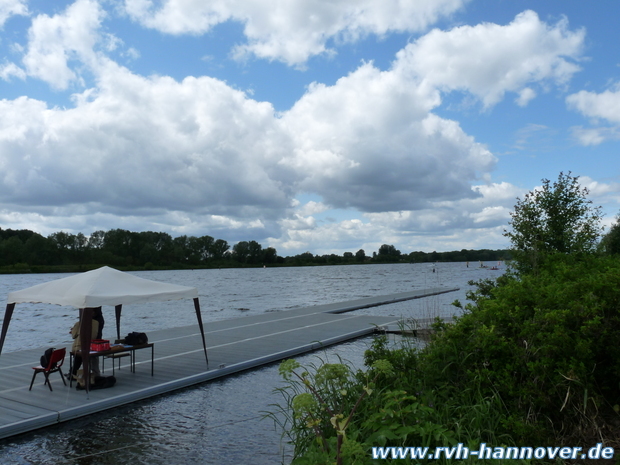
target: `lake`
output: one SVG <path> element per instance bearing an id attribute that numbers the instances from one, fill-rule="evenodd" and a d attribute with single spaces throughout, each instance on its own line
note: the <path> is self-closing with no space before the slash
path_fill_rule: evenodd
<path id="1" fill-rule="evenodd" d="M 281 444 L 280 433 L 271 420 L 261 418 L 281 397 L 272 391 L 279 385 L 278 363 L 267 366 L 44 429 L 0 441 L 0 464 L 103 465 L 125 463 L 152 465 L 225 464 L 250 463 L 260 465 L 287 463 L 290 451 Z M 448 317 L 459 310 L 450 304 L 457 298 L 464 303 L 469 280 L 495 278 L 502 272 L 479 267 L 478 262 L 471 262 L 468 267 L 466 263 L 360 265 L 341 266 L 134 272 L 140 277 L 198 288 L 205 325 L 212 321 L 336 302 L 434 287 L 461 287 L 460 291 L 421 299 L 359 310 L 355 313 L 410 318 Z M 3 352 L 72 344 L 68 331 L 77 319 L 77 309 L 41 304 L 18 304 L 15 309 Z M 121 334 L 136 331 L 144 332 L 196 324 L 191 300 L 123 306 Z M 363 368 L 363 353 L 373 339 L 369 336 L 296 358 L 302 363 L 316 362 L 318 357 L 334 362 L 341 357 L 357 367 Z M 0 294 L 5 299 L 8 292 L 64 277 L 69 274 L 0 275 Z M 114 308 L 103 308 L 105 320 L 104 338 L 115 339 Z M 25 384 L 31 375 L 25 373 Z"/>

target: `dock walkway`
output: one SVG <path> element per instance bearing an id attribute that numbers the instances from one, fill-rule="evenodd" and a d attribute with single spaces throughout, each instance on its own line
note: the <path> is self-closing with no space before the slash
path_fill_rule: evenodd
<path id="1" fill-rule="evenodd" d="M 58 373 L 50 375 L 53 393 L 44 384 L 43 374 L 38 375 L 32 390 L 28 390 L 32 374 L 31 367 L 37 365 L 44 348 L 0 354 L 0 439 L 73 419 L 242 371 L 373 333 L 376 327 L 397 323 L 394 317 L 385 317 L 349 314 L 354 310 L 450 292 L 458 289 L 435 288 L 277 312 L 206 323 L 205 328 L 209 361 L 207 367 L 198 325 L 149 332 L 149 342 L 155 343 L 155 372 L 151 377 L 151 350 L 136 351 L 136 371 L 132 374 L 127 361 L 122 361 L 122 368 L 114 371 L 118 383 L 111 389 L 95 390 L 88 394 L 64 386 Z M 111 360 L 106 360 L 106 376 L 112 372 Z M 68 356 L 62 371 L 69 372 Z"/>

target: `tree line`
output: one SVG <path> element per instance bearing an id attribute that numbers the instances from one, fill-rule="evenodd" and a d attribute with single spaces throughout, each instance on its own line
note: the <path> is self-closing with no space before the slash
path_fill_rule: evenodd
<path id="1" fill-rule="evenodd" d="M 117 229 L 95 231 L 89 237 L 81 233 L 75 234 L 59 231 L 45 237 L 33 231 L 24 229 L 18 230 L 0 228 L 0 269 L 7 271 L 47 271 L 91 268 L 99 264 L 128 269 L 186 268 L 199 267 L 288 266 L 381 263 L 402 263 L 473 261 L 494 261 L 511 259 L 508 250 L 465 250 L 446 252 L 420 252 L 402 253 L 392 245 L 384 244 L 376 251 L 368 254 L 362 249 L 340 255 L 334 254 L 315 255 L 310 252 L 285 257 L 279 256 L 274 247 L 264 247 L 255 240 L 241 241 L 231 246 L 226 240 L 214 238 L 208 235 L 198 237 L 184 235 L 174 238 L 168 233 L 151 231 L 139 232 Z"/>

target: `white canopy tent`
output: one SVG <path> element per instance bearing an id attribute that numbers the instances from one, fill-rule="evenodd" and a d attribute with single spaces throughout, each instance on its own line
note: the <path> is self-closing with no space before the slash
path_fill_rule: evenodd
<path id="1" fill-rule="evenodd" d="M 80 334 L 82 347 L 90 347 L 91 331 L 84 328 L 91 328 L 93 309 L 108 305 L 115 306 L 117 335 L 120 340 L 120 318 L 123 304 L 173 300 L 192 298 L 202 338 L 207 365 L 208 359 L 197 289 L 195 288 L 160 282 L 145 279 L 107 267 L 102 268 L 45 283 L 9 293 L 0 339 L 0 354 L 2 350 L 14 308 L 16 303 L 44 303 L 73 306 L 81 310 L 81 321 Z M 90 368 L 88 350 L 82 354 L 85 372 Z"/>

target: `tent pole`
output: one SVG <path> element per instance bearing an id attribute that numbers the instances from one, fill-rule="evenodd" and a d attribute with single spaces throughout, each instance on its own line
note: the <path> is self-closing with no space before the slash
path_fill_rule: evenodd
<path id="1" fill-rule="evenodd" d="M 6 309 L 2 329 L 0 339 L 0 352 L 1 354 L 5 340 L 9 325 L 15 305 L 15 303 L 8 303 Z"/>
<path id="2" fill-rule="evenodd" d="M 81 314 L 80 337 L 82 361 L 83 367 L 85 385 L 87 396 L 90 389 L 90 358 L 89 354 L 92 336 L 92 324 L 94 309 L 92 308 L 83 308 Z"/>
<path id="3" fill-rule="evenodd" d="M 115 306 L 116 327 L 117 331 L 117 339 L 119 340 L 121 339 L 120 334 L 120 323 L 122 307 L 122 304 L 120 304 Z"/>
<path id="4" fill-rule="evenodd" d="M 193 299 L 197 317 L 200 330 L 202 338 L 204 351 L 207 364 L 207 368 L 209 363 L 208 358 L 205 338 L 203 324 L 202 320 L 200 307 L 199 300 L 198 298 Z"/>

